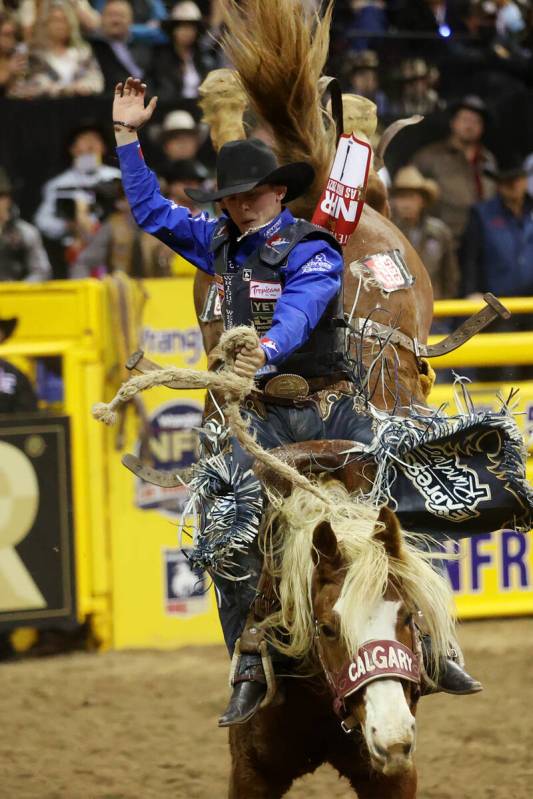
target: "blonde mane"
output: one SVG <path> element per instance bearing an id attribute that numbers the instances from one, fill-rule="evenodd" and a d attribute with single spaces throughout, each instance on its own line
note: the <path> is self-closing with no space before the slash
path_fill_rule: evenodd
<path id="1" fill-rule="evenodd" d="M 314 567 L 312 556 L 314 530 L 321 521 L 328 521 L 336 536 L 346 569 L 339 605 L 345 612 L 341 612 L 341 638 L 348 652 L 354 654 L 362 643 L 357 618 L 365 619 L 365 609 L 371 608 L 383 597 L 390 579 L 396 585 L 403 600 L 411 612 L 423 612 L 425 627 L 432 638 L 434 656 L 433 673 L 439 658 L 444 656 L 454 638 L 454 614 L 452 596 L 447 582 L 431 566 L 431 554 L 414 546 L 417 537 L 403 532 L 399 559 L 389 556 L 382 539 L 373 535 L 385 527 L 378 521 L 379 509 L 349 494 L 341 482 L 329 480 L 322 486 L 330 501 L 326 504 L 304 490 L 296 489 L 273 511 L 265 539 L 265 551 L 269 567 L 278 585 L 281 610 L 265 620 L 265 626 L 273 631 L 274 644 L 288 655 L 298 659 L 306 658 L 311 652 L 315 630 L 312 603 L 312 583 Z"/>

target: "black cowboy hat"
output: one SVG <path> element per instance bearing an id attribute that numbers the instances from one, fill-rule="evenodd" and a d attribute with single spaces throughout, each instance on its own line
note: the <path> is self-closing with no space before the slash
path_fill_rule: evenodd
<path id="1" fill-rule="evenodd" d="M 15 317 L 11 318 L 0 318 L 0 328 L 1 340 L 3 341 L 9 338 L 13 333 L 16 327 L 18 322 L 18 318 Z"/>
<path id="2" fill-rule="evenodd" d="M 451 103 L 449 107 L 450 116 L 454 116 L 460 110 L 464 109 L 472 111 L 480 115 L 487 124 L 490 120 L 490 113 L 484 101 L 479 97 L 475 95 L 467 95 Z"/>
<path id="3" fill-rule="evenodd" d="M 196 202 L 203 203 L 217 201 L 229 196 L 250 191 L 258 186 L 267 184 L 288 186 L 284 202 L 289 202 L 302 194 L 311 184 L 315 175 L 314 169 L 306 163 L 300 162 L 279 166 L 272 150 L 264 143 L 257 139 L 230 141 L 220 149 L 217 160 L 217 191 L 204 191 L 200 189 L 186 189 L 187 195 Z"/>
<path id="4" fill-rule="evenodd" d="M 186 183 L 189 181 L 204 182 L 208 177 L 208 170 L 199 162 L 192 159 L 184 159 L 178 161 L 169 163 L 162 168 L 161 174 L 167 183 L 178 182 Z"/>
<path id="5" fill-rule="evenodd" d="M 492 168 L 488 167 L 483 172 L 497 183 L 515 180 L 517 178 L 527 176 L 527 171 L 523 159 L 517 154 L 512 154 L 502 166 Z"/>

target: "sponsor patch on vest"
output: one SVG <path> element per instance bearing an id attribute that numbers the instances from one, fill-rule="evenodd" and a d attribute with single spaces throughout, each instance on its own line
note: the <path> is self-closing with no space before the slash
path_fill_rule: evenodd
<path id="1" fill-rule="evenodd" d="M 395 250 L 374 254 L 357 262 L 363 265 L 369 270 L 385 292 L 389 293 L 408 288 L 413 285 L 414 279 L 410 272 L 408 267 L 399 250 Z"/>
<path id="2" fill-rule="evenodd" d="M 327 272 L 332 269 L 332 264 L 328 260 L 326 256 L 323 252 L 320 252 L 302 266 L 301 271 L 302 274 L 312 273 Z"/>
<path id="3" fill-rule="evenodd" d="M 282 290 L 281 284 L 277 282 L 268 282 L 253 280 L 250 283 L 250 298 L 255 299 L 276 300 L 281 296 Z"/>
<path id="4" fill-rule="evenodd" d="M 459 523 L 478 517 L 480 513 L 476 506 L 481 502 L 490 500 L 492 496 L 490 486 L 481 482 L 476 471 L 460 461 L 459 456 L 450 443 L 442 445 L 432 444 L 419 447 L 402 455 L 402 470 L 425 501 L 425 508 L 435 516 L 443 517 L 452 522 Z"/>
<path id="5" fill-rule="evenodd" d="M 274 341 L 267 337 L 260 338 L 260 344 L 270 352 L 277 354 L 279 351 L 278 345 Z"/>
<path id="6" fill-rule="evenodd" d="M 277 249 L 287 245 L 291 242 L 287 239 L 278 236 L 272 238 L 267 241 L 267 245 L 273 249 Z"/>

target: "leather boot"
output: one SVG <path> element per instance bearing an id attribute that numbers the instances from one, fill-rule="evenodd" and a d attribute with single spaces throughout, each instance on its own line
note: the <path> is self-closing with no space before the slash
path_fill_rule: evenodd
<path id="1" fill-rule="evenodd" d="M 472 677 L 463 669 L 458 661 L 458 657 L 456 653 L 454 657 L 444 658 L 439 662 L 439 670 L 438 679 L 435 685 L 425 685 L 422 691 L 422 695 L 443 692 L 456 695 L 465 695 L 477 693 L 483 690 L 481 683 Z M 421 637 L 421 643 L 425 670 L 432 661 L 432 646 L 431 637 L 424 633 Z"/>
<path id="2" fill-rule="evenodd" d="M 238 670 L 233 679 L 233 691 L 227 707 L 223 715 L 219 718 L 218 727 L 225 727 L 245 723 L 255 715 L 267 693 L 267 685 L 260 654 L 241 654 Z"/>

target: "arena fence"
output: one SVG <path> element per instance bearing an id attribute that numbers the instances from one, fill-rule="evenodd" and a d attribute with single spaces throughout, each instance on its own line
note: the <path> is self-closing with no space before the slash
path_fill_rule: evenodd
<path id="1" fill-rule="evenodd" d="M 202 392 L 173 392 L 160 387 L 143 396 L 144 408 L 129 408 L 118 428 L 106 428 L 90 419 L 92 403 L 110 399 L 123 376 L 121 334 L 105 283 L 90 281 L 56 281 L 45 285 L 2 284 L 1 317 L 19 316 L 17 334 L 0 348 L 0 355 L 22 367 L 39 385 L 43 414 L 0 419 L 0 481 L 4 511 L 0 516 L 0 627 L 72 625 L 88 621 L 103 647 L 168 647 L 221 641 L 213 595 L 205 575 L 192 573 L 176 539 L 176 508 L 184 507 L 186 489 L 163 489 L 140 482 L 120 464 L 121 451 L 138 453 L 143 442 L 141 416 L 150 421 L 151 435 L 147 442 L 157 468 L 172 469 L 189 465 L 196 459 L 203 400 Z M 465 618 L 533 613 L 533 560 L 529 537 L 509 531 L 480 535 L 461 544 L 462 558 L 449 567 L 459 615 Z M 148 357 L 163 364 L 202 369 L 206 366 L 192 302 L 192 278 L 145 281 L 146 303 L 140 344 Z M 533 363 L 532 332 L 483 334 L 460 350 L 432 363 L 438 369 Z M 529 446 L 533 440 L 533 381 L 521 382 L 518 418 Z M 496 407 L 495 390 L 505 393 L 511 387 L 472 383 L 471 390 L 476 405 Z M 457 317 L 478 309 L 480 305 L 456 301 L 437 303 L 436 315 Z M 451 385 L 439 382 L 430 397 L 436 405 L 454 400 Z M 504 300 L 512 312 L 533 313 L 533 299 Z"/>

